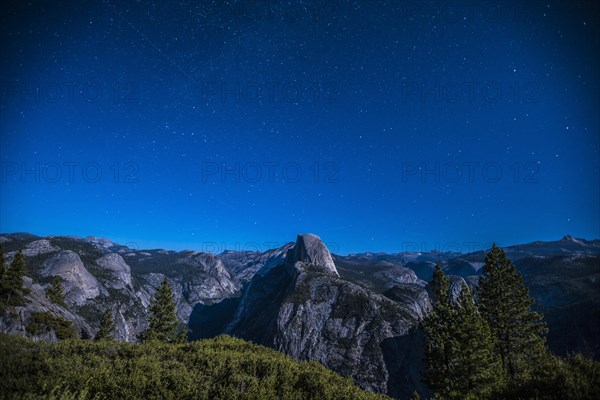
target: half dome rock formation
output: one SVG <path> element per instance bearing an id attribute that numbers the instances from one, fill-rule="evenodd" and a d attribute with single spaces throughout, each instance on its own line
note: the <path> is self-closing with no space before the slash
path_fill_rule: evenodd
<path id="1" fill-rule="evenodd" d="M 394 371 L 388 370 L 386 358 L 404 354 L 408 334 L 416 325 L 429 307 L 425 290 L 417 285 L 413 285 L 419 290 L 406 291 L 404 303 L 400 303 L 340 277 L 329 251 L 318 236 L 310 234 L 298 235 L 295 246 L 288 250 L 285 260 L 263 272 L 256 273 L 243 291 L 242 297 L 238 299 L 229 299 L 213 305 L 197 305 L 190 317 L 191 338 L 197 338 L 225 333 L 280 350 L 296 359 L 315 360 L 345 376 L 351 376 L 362 388 L 382 393 L 398 393 L 402 396 L 411 394 L 401 392 L 403 387 L 414 388 L 413 384 L 398 383 L 406 373 L 409 363 L 400 361 L 395 364 Z"/>
<path id="2" fill-rule="evenodd" d="M 296 245 L 288 253 L 289 260 L 291 265 L 295 265 L 297 262 L 308 263 L 326 270 L 338 276 L 340 276 L 336 268 L 331 255 L 329 251 L 319 237 L 313 234 L 301 234 L 297 236 Z"/>
<path id="3" fill-rule="evenodd" d="M 84 304 L 86 300 L 97 297 L 100 293 L 100 285 L 96 278 L 86 269 L 78 254 L 69 250 L 64 250 L 47 260 L 44 264 L 42 274 L 46 276 L 60 276 L 64 282 L 64 288 L 67 300 L 70 300 L 78 305 Z"/>

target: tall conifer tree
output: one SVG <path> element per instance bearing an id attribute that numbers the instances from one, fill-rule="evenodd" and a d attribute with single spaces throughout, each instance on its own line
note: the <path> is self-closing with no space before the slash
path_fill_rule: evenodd
<path id="1" fill-rule="evenodd" d="M 436 266 L 431 284 L 433 295 L 433 309 L 424 321 L 425 341 L 425 362 L 427 369 L 424 380 L 434 392 L 436 400 L 486 399 L 502 382 L 503 372 L 499 358 L 494 352 L 494 341 L 488 324 L 479 312 L 468 287 L 463 283 L 457 301 L 450 301 L 450 282 L 439 266 Z"/>
<path id="2" fill-rule="evenodd" d="M 112 340 L 114 333 L 114 323 L 112 315 L 112 309 L 108 309 L 103 313 L 100 324 L 100 328 L 94 340 Z"/>
<path id="3" fill-rule="evenodd" d="M 482 316 L 473 300 L 471 292 L 465 283 L 463 283 L 458 302 L 456 317 L 456 331 L 455 335 L 457 346 L 457 361 L 453 369 L 453 374 L 456 378 L 459 397 L 466 398 L 484 399 L 491 395 L 494 390 L 500 387 L 503 380 L 503 372 L 500 360 L 495 351 L 494 341 L 488 323 Z"/>
<path id="4" fill-rule="evenodd" d="M 503 250 L 494 244 L 486 256 L 482 275 L 479 282 L 479 307 L 482 315 L 488 323 L 496 343 L 496 351 L 500 356 L 503 367 L 511 381 L 526 378 L 541 361 L 546 354 L 545 345 L 545 334 L 548 330 L 542 320 L 542 314 L 532 311 L 534 302 L 523 282 L 521 274 L 517 272 L 515 267 L 507 257 Z"/>
<path id="5" fill-rule="evenodd" d="M 436 266 L 434 272 L 431 287 L 433 294 L 432 304 L 433 308 L 431 312 L 426 318 L 423 325 L 425 337 L 425 362 L 427 369 L 425 373 L 424 380 L 429 387 L 435 392 L 437 397 L 441 399 L 449 399 L 455 391 L 455 383 L 452 377 L 453 366 L 456 355 L 457 344 L 454 337 L 455 329 L 455 311 L 451 304 L 449 295 L 450 283 L 448 278 L 443 272 L 440 267 Z"/>
<path id="6" fill-rule="evenodd" d="M 24 303 L 23 295 L 29 293 L 29 290 L 23 287 L 23 278 L 26 273 L 26 265 L 25 258 L 21 250 L 19 250 L 12 261 L 8 269 L 6 269 L 4 273 L 3 286 L 6 304 L 10 306 L 18 306 Z"/>
<path id="7" fill-rule="evenodd" d="M 180 328 L 180 324 L 177 319 L 176 312 L 176 307 L 171 287 L 166 276 L 157 290 L 150 306 L 150 315 L 148 329 L 141 334 L 141 340 L 157 340 L 169 342 L 180 342 L 185 341 L 185 332 Z"/>

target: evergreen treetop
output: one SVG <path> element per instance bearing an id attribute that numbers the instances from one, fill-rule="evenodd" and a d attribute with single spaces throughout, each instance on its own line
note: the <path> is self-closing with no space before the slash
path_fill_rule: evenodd
<path id="1" fill-rule="evenodd" d="M 435 398 L 441 400 L 481 399 L 489 397 L 502 381 L 502 371 L 498 357 L 494 352 L 494 343 L 489 326 L 479 312 L 467 285 L 463 282 L 458 300 L 453 303 L 450 299 L 450 282 L 439 266 L 436 266 L 431 284 L 433 295 L 433 309 L 424 322 L 425 344 L 425 362 L 427 369 L 425 381 L 435 394 Z"/>
<path id="2" fill-rule="evenodd" d="M 499 358 L 495 351 L 495 342 L 488 324 L 479 311 L 468 286 L 463 282 L 458 301 L 458 309 L 456 313 L 456 330 L 457 356 L 458 360 L 453 371 L 456 375 L 458 382 L 459 394 L 465 398 L 471 397 L 477 399 L 488 398 L 503 382 L 503 372 Z"/>
<path id="3" fill-rule="evenodd" d="M 146 331 L 143 332 L 140 337 L 143 341 L 150 340 L 156 340 L 170 342 L 182 342 L 186 339 L 184 331 L 180 328 L 180 324 L 177 318 L 176 311 L 176 306 L 170 284 L 167 278 L 165 277 L 155 294 L 150 306 L 150 310 L 149 325 Z"/>
<path id="4" fill-rule="evenodd" d="M 482 275 L 479 282 L 479 309 L 489 325 L 496 344 L 496 351 L 500 356 L 503 368 L 511 380 L 517 379 L 524 374 L 528 374 L 538 364 L 545 353 L 545 334 L 547 330 L 542 314 L 532 311 L 534 302 L 523 282 L 521 274 L 517 272 L 515 266 L 507 257 L 504 251 L 494 244 L 486 256 Z"/>
<path id="5" fill-rule="evenodd" d="M 54 303 L 66 307 L 64 295 L 64 290 L 60 276 L 55 275 L 50 286 L 46 290 L 47 295 L 50 300 Z"/>
<path id="6" fill-rule="evenodd" d="M 21 250 L 19 250 L 13 259 L 9 267 L 4 272 L 2 283 L 3 300 L 7 306 L 21 306 L 24 302 L 23 295 L 28 294 L 29 290 L 23 287 L 23 278 L 27 272 L 25 258 Z"/>
<path id="7" fill-rule="evenodd" d="M 425 319 L 423 324 L 425 339 L 425 362 L 427 369 L 424 375 L 424 382 L 441 398 L 449 398 L 454 389 L 455 383 L 452 376 L 453 362 L 456 356 L 455 352 L 456 346 L 454 335 L 455 310 L 451 306 L 449 295 L 450 283 L 448 278 L 437 264 L 436 266 L 430 286 L 433 293 L 432 303 L 433 307 L 431 312 Z"/>
<path id="8" fill-rule="evenodd" d="M 100 328 L 94 340 L 112 340 L 114 337 L 114 328 L 115 328 L 111 309 L 108 309 L 103 313 L 100 324 Z"/>

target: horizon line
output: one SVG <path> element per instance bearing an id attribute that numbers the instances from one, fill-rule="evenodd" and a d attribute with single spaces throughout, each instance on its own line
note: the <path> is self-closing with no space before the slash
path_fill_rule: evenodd
<path id="1" fill-rule="evenodd" d="M 280 248 L 293 243 L 295 241 L 277 242 L 272 241 L 256 242 L 244 242 L 241 249 L 242 242 L 231 243 L 212 241 L 203 241 L 201 249 L 187 248 L 176 249 L 165 247 L 153 247 L 141 248 L 136 241 L 116 241 L 107 237 L 91 235 L 84 236 L 59 234 L 41 235 L 24 231 L 6 233 L 0 231 L 0 236 L 17 235 L 30 235 L 42 239 L 60 237 L 82 239 L 80 240 L 93 239 L 106 240 L 116 245 L 126 247 L 132 251 L 143 251 L 196 252 L 217 255 L 227 252 L 233 252 L 262 253 Z M 332 255 L 345 256 L 352 256 L 364 254 L 388 254 L 386 255 L 413 253 L 422 253 L 459 254 L 464 255 L 489 250 L 494 242 L 487 243 L 475 242 L 464 242 L 463 244 L 470 246 L 477 245 L 477 248 L 466 251 L 462 251 L 448 247 L 444 249 L 434 248 L 418 248 L 419 244 L 423 244 L 427 242 L 403 241 L 402 251 L 382 251 L 370 250 L 354 252 L 337 252 L 330 247 L 337 248 L 337 243 L 321 239 Z M 600 238 L 588 239 L 567 234 L 556 240 L 536 240 L 499 246 L 504 248 L 541 242 L 546 243 L 557 242 L 569 238 L 591 242 L 600 241 Z M 445 244 L 454 245 L 460 243 L 456 241 L 449 241 Z M 407 244 L 417 247 L 408 249 L 403 246 Z M 437 244 L 442 242 L 431 242 Z"/>

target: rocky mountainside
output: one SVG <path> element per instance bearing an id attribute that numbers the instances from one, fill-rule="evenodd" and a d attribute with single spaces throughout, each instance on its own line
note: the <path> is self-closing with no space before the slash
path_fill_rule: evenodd
<path id="1" fill-rule="evenodd" d="M 249 282 L 258 271 L 266 272 L 271 268 L 283 262 L 288 250 L 294 247 L 294 243 L 291 242 L 281 247 L 269 250 L 264 252 L 252 251 L 231 251 L 227 250 L 218 255 L 221 258 L 226 268 L 242 283 Z"/>
<path id="2" fill-rule="evenodd" d="M 403 345 L 389 346 L 386 352 L 384 344 L 407 336 L 429 309 L 430 305 L 424 282 L 417 279 L 413 272 L 398 290 L 404 294 L 396 299 L 375 292 L 366 287 L 340 277 L 330 252 L 316 235 L 298 235 L 295 246 L 288 249 L 286 257 L 279 265 L 258 272 L 246 287 L 241 298 L 234 304 L 227 302 L 210 306 L 198 305 L 189 321 L 193 337 L 203 337 L 221 333 L 227 333 L 277 349 L 298 359 L 315 360 L 343 375 L 350 376 L 364 388 L 373 391 L 407 396 L 418 383 L 418 377 L 409 370 L 420 361 L 408 358 L 391 372 L 387 365 L 388 359 L 404 360 L 408 349 Z M 220 322 L 220 330 L 208 332 L 203 331 L 213 315 L 229 316 Z"/>
<path id="3" fill-rule="evenodd" d="M 547 242 L 540 241 L 505 247 L 505 252 L 523 275 L 524 280 L 536 302 L 539 310 L 543 312 L 549 327 L 548 343 L 551 349 L 558 354 L 565 355 L 571 352 L 580 352 L 591 358 L 600 359 L 600 266 L 600 240 L 586 240 L 567 235 L 560 240 Z M 446 274 L 462 277 L 475 291 L 485 256 L 484 250 L 465 254 L 432 252 L 417 253 L 413 252 L 391 254 L 379 253 L 367 253 L 345 256 L 334 255 L 334 259 L 341 276 L 380 291 L 385 290 L 385 286 L 390 284 L 389 278 L 381 279 L 381 273 L 392 274 L 397 278 L 403 275 L 392 272 L 399 267 L 411 270 L 421 279 L 429 281 L 436 263 L 442 266 Z"/>
<path id="4" fill-rule="evenodd" d="M 194 306 L 199 303 L 211 303 L 237 294 L 241 287 L 241 282 L 226 269 L 222 260 L 215 255 L 190 251 L 179 252 L 160 250 L 138 251 L 100 238 L 56 237 L 41 238 L 28 234 L 0 235 L 0 242 L 4 248 L 9 263 L 18 250 L 22 248 L 26 258 L 32 290 L 27 306 L 19 308 L 19 319 L 4 317 L 0 326 L 3 331 L 26 335 L 26 327 L 33 311 L 50 311 L 72 321 L 82 337 L 93 337 L 98 329 L 101 314 L 108 308 L 114 310 L 117 340 L 136 341 L 137 336 L 147 325 L 147 309 L 155 290 L 166 276 L 170 279 L 176 299 L 178 315 L 186 324 Z M 44 293 L 53 276 L 60 276 L 65 290 L 66 308 L 50 303 Z"/>
<path id="5" fill-rule="evenodd" d="M 29 272 L 24 284 L 30 289 L 26 305 L 1 317 L 0 331 L 30 336 L 26 329 L 33 312 L 48 312 L 72 322 L 82 338 L 96 335 L 101 314 L 108 308 L 113 310 L 118 340 L 134 341 L 147 324 L 148 306 L 156 288 L 165 277 L 169 277 L 176 300 L 179 318 L 189 326 L 191 339 L 211 337 L 226 333 L 269 346 L 299 359 L 317 360 L 337 372 L 351 377 L 364 388 L 405 399 L 415 387 L 422 391 L 419 376 L 422 358 L 420 336 L 415 328 L 431 307 L 426 285 L 437 262 L 450 275 L 452 296 L 457 296 L 463 281 L 476 293 L 479 273 L 484 260 L 485 252 L 463 254 L 448 252 L 363 253 L 344 256 L 331 254 L 318 236 L 309 234 L 299 235 L 296 241 L 266 252 L 226 251 L 217 255 L 192 251 L 138 250 L 96 237 L 39 237 L 24 233 L 0 235 L 0 240 L 9 263 L 19 249 L 23 250 Z M 545 315 L 550 328 L 549 345 L 560 354 L 576 351 L 600 359 L 600 240 L 588 241 L 567 236 L 555 242 L 535 242 L 506 248 Z M 45 291 L 55 275 L 61 278 L 66 293 L 66 307 L 51 303 Z M 46 340 L 57 340 L 52 331 L 37 337 Z"/>

